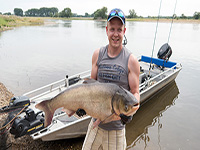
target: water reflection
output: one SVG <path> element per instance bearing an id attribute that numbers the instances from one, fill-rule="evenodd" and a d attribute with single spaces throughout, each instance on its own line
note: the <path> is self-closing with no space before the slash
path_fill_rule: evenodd
<path id="1" fill-rule="evenodd" d="M 199 30 L 199 24 L 195 23 L 197 24 L 193 24 L 193 30 Z"/>
<path id="2" fill-rule="evenodd" d="M 94 21 L 94 26 L 98 28 L 102 28 L 105 29 L 107 24 L 106 25 L 106 21 Z"/>
<path id="3" fill-rule="evenodd" d="M 131 21 L 127 22 L 129 27 L 130 27 L 130 28 L 135 26 L 136 23 L 134 21 Z"/>
<path id="4" fill-rule="evenodd" d="M 48 21 L 45 27 L 64 27 L 71 28 L 72 26 L 72 20 L 57 20 L 52 19 L 48 20 Z"/>
<path id="5" fill-rule="evenodd" d="M 63 26 L 69 28 L 73 27 L 72 26 L 72 21 L 67 21 L 65 22 L 64 22 Z"/>
<path id="6" fill-rule="evenodd" d="M 179 90 L 175 82 L 173 82 L 156 95 L 148 100 L 149 101 L 142 105 L 134 117 L 131 123 L 127 124 L 126 129 L 127 145 L 128 145 L 127 149 L 133 149 L 133 148 L 137 143 L 143 141 L 145 144 L 145 148 L 151 139 L 148 135 L 148 129 L 156 124 L 158 124 L 158 146 L 159 144 L 159 133 L 162 128 L 162 123 L 160 123 L 160 118 L 162 117 L 162 113 L 170 107 L 175 104 L 175 100 L 177 99 L 179 92 Z"/>

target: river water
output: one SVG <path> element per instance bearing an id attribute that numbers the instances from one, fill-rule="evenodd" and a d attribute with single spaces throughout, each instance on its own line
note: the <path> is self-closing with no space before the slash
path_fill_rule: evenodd
<path id="1" fill-rule="evenodd" d="M 54 20 L 50 20 L 50 23 L 40 26 L 33 26 L 19 27 L 12 30 L 0 33 L 0 81 L 11 91 L 17 96 L 34 89 L 45 85 L 63 78 L 67 75 L 71 75 L 91 69 L 91 58 L 94 50 L 108 43 L 105 28 L 107 22 L 101 21 L 90 21 L 74 20 L 70 21 Z M 200 24 L 196 23 L 173 23 L 169 44 L 171 45 L 173 53 L 169 60 L 182 63 L 183 68 L 173 83 L 155 96 L 141 107 L 134 117 L 132 122 L 128 124 L 126 128 L 128 149 L 141 150 L 141 149 L 154 150 L 160 149 L 165 150 L 186 150 L 190 149 L 195 150 L 199 149 L 200 129 L 200 112 L 199 87 L 200 83 L 199 79 L 200 69 L 200 51 L 199 47 L 200 39 Z M 156 27 L 156 22 L 127 22 L 126 27 L 127 27 L 126 36 L 128 41 L 127 48 L 136 56 L 144 55 L 151 56 Z M 155 46 L 153 55 L 157 58 L 157 53 L 162 44 L 166 43 L 168 39 L 170 27 L 170 23 L 159 22 Z"/>

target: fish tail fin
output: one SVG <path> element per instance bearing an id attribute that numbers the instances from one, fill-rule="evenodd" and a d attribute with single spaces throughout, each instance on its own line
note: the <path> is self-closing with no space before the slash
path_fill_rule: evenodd
<path id="1" fill-rule="evenodd" d="M 46 101 L 43 101 L 35 105 L 36 108 L 39 109 L 45 113 L 45 121 L 44 126 L 46 127 L 50 125 L 53 117 L 54 112 L 51 111 L 51 109 L 49 109 L 49 104 L 48 106 L 49 100 L 44 100 Z"/>

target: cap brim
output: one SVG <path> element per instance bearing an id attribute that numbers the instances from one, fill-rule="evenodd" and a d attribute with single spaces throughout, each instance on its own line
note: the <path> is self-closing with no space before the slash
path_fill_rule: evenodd
<path id="1" fill-rule="evenodd" d="M 117 16 L 113 16 L 111 17 L 106 21 L 109 21 L 114 18 L 116 17 L 120 19 L 123 25 L 125 24 L 123 20 L 122 21 L 121 17 Z"/>

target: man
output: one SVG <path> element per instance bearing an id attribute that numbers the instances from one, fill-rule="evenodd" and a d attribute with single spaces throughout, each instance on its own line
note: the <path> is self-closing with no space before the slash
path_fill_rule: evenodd
<path id="1" fill-rule="evenodd" d="M 140 100 L 139 89 L 139 77 L 140 69 L 139 64 L 136 57 L 132 54 L 122 45 L 123 37 L 126 31 L 125 24 L 125 16 L 123 12 L 119 9 L 114 9 L 109 13 L 108 17 L 106 29 L 107 37 L 108 35 L 109 44 L 106 46 L 96 50 L 95 51 L 92 57 L 92 63 L 91 78 L 92 78 L 101 82 L 109 82 L 114 83 L 121 86 L 130 91 L 135 96 L 138 101 Z M 90 124 L 88 130 L 82 149 L 87 150 L 97 150 L 101 149 L 105 150 L 110 149 L 108 150 L 115 149 L 122 150 L 126 149 L 125 125 L 124 124 L 133 118 L 129 116 L 118 116 L 118 120 L 103 124 L 100 123 L 98 127 L 93 128 L 93 123 L 95 119 L 92 119 Z"/>

